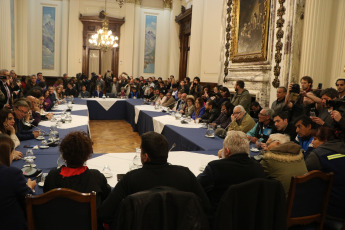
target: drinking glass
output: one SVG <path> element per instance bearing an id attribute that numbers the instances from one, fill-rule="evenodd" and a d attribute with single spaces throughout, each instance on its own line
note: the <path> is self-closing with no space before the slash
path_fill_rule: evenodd
<path id="1" fill-rule="evenodd" d="M 108 165 L 104 165 L 102 172 L 106 178 L 109 178 L 113 176 L 113 175 L 109 166 Z"/>

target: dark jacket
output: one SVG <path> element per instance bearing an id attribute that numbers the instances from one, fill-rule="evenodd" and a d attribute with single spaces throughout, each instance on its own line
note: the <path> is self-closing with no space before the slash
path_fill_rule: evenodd
<path id="1" fill-rule="evenodd" d="M 107 223 L 113 222 L 121 201 L 129 195 L 138 192 L 150 189 L 159 186 L 166 186 L 175 188 L 182 191 L 195 193 L 200 199 L 203 209 L 209 211 L 209 202 L 205 193 L 196 179 L 194 175 L 188 168 L 180 166 L 170 165 L 167 163 L 145 163 L 142 168 L 128 172 L 116 185 L 109 196 L 103 203 L 99 209 L 98 216 L 101 220 Z"/>
<path id="2" fill-rule="evenodd" d="M 212 122 L 217 123 L 215 124 L 222 126 L 220 127 L 224 129 L 230 124 L 231 120 L 231 114 L 229 113 L 222 113 Z"/>
<path id="3" fill-rule="evenodd" d="M 200 123 L 207 123 L 207 124 L 212 122 L 213 121 L 217 118 L 218 118 L 219 114 L 219 110 L 217 108 L 213 108 L 211 111 L 207 110 L 206 109 L 205 113 L 201 116 Z"/>
<path id="4" fill-rule="evenodd" d="M 245 152 L 240 154 L 234 154 L 226 158 L 212 161 L 206 166 L 205 171 L 198 175 L 197 179 L 204 189 L 207 194 L 209 198 L 214 212 L 224 192 L 232 185 L 241 183 L 255 178 L 264 178 L 265 176 L 264 171 L 262 167 L 259 163 L 252 159 Z"/>
<path id="5" fill-rule="evenodd" d="M 288 125 L 285 130 L 281 131 L 277 131 L 277 133 L 279 133 L 286 134 L 290 136 L 290 140 L 293 141 L 295 140 L 297 134 L 296 132 L 296 128 L 294 124 L 292 123 L 288 123 Z"/>
<path id="6" fill-rule="evenodd" d="M 9 100 L 9 105 L 12 105 L 12 94 L 11 89 L 7 84 L 7 83 L 2 81 L 1 79 L 0 82 L 0 89 L 2 93 L 3 93 L 5 97 L 3 101 L 2 99 L 0 102 L 0 109 L 2 109 L 7 102 L 8 98 Z M 10 98 L 9 98 L 4 84 L 6 84 L 10 94 Z"/>
<path id="7" fill-rule="evenodd" d="M 0 164 L 0 182 L 1 186 L 0 193 L 0 229 L 5 230 L 10 230 L 14 229 L 19 230 L 27 229 L 26 223 L 25 208 L 25 196 L 28 194 L 32 194 L 32 190 L 26 185 L 26 181 L 21 170 L 13 167 L 8 167 L 4 165 Z"/>
<path id="8" fill-rule="evenodd" d="M 280 183 L 274 180 L 271 180 L 259 178 L 244 182 L 236 185 L 232 185 L 226 192 L 219 205 L 219 209 L 217 211 L 214 230 L 222 230 L 226 229 L 237 230 L 281 230 L 286 229 L 286 202 L 283 189 Z"/>
<path id="9" fill-rule="evenodd" d="M 117 227 L 113 226 L 111 229 L 124 230 L 141 229 L 160 230 L 183 230 L 187 229 L 194 230 L 209 230 L 209 225 L 207 219 L 201 206 L 198 198 L 194 193 L 181 191 L 168 187 L 157 187 L 152 189 L 130 195 L 125 198 L 121 204 L 117 221 Z M 155 219 L 158 221 L 151 221 Z"/>
<path id="10" fill-rule="evenodd" d="M 306 159 L 306 164 L 309 171 L 314 170 L 320 170 L 327 173 L 330 172 L 334 172 L 334 180 L 330 197 L 327 214 L 334 217 L 338 218 L 345 219 L 345 160 L 345 143 L 339 140 L 332 140 L 324 143 L 317 148 L 312 151 Z"/>
<path id="11" fill-rule="evenodd" d="M 34 139 L 34 134 L 33 136 L 32 130 L 25 130 L 31 127 L 29 127 L 24 125 L 22 121 L 23 120 L 17 120 L 19 119 L 15 118 L 15 124 L 17 127 L 16 134 L 19 140 L 22 141 L 27 140 Z"/>
<path id="12" fill-rule="evenodd" d="M 97 206 L 99 206 L 106 198 L 109 194 L 111 190 L 109 185 L 107 184 L 107 180 L 104 175 L 97 170 L 93 169 L 88 169 L 84 172 L 82 174 L 68 177 L 64 177 L 60 174 L 61 168 L 57 169 L 52 169 L 47 176 L 44 185 L 44 192 L 50 191 L 55 188 L 67 188 L 75 190 L 79 192 L 87 193 L 93 191 L 97 192 Z"/>

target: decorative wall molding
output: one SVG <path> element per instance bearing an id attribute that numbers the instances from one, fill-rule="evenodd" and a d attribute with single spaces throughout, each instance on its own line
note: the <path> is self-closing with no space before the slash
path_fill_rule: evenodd
<path id="1" fill-rule="evenodd" d="M 284 35 L 283 27 L 284 25 L 285 19 L 284 21 L 283 16 L 285 13 L 286 9 L 284 6 L 285 0 L 279 0 L 279 3 L 280 5 L 277 11 L 277 14 L 278 18 L 276 22 L 277 27 L 278 29 L 276 33 L 277 42 L 276 43 L 276 47 L 275 62 L 276 64 L 274 68 L 274 72 L 275 78 L 272 83 L 272 84 L 274 88 L 278 88 L 280 86 L 280 82 L 279 77 L 281 68 L 280 65 L 282 58 L 282 51 L 281 53 L 283 46 L 282 39 Z"/>
<path id="2" fill-rule="evenodd" d="M 172 7 L 172 0 L 163 0 L 163 2 L 164 8 L 168 8 L 171 9 Z"/>
<path id="3" fill-rule="evenodd" d="M 227 10 L 226 19 L 227 23 L 226 30 L 226 37 L 225 50 L 226 50 L 225 54 L 224 71 L 224 76 L 223 81 L 225 84 L 226 80 L 226 76 L 227 77 L 229 72 L 230 54 L 230 49 L 231 31 L 231 18 L 232 4 L 232 0 L 228 0 L 227 3 Z M 232 43 L 231 46 L 233 45 Z"/>

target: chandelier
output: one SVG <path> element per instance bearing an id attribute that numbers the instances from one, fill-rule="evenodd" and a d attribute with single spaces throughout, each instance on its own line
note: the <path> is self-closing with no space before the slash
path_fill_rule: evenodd
<path id="1" fill-rule="evenodd" d="M 120 7 L 120 8 L 124 5 L 125 1 L 126 0 L 116 0 L 116 1 Z"/>
<path id="2" fill-rule="evenodd" d="M 103 17 L 102 28 L 95 34 L 93 34 L 89 40 L 89 42 L 93 47 L 100 48 L 100 49 L 105 51 L 118 47 L 118 36 L 113 35 L 111 30 L 109 30 L 109 22 L 106 16 L 107 15 L 106 10 L 106 0 L 105 3 L 105 11 L 101 11 L 100 16 L 101 17 Z"/>

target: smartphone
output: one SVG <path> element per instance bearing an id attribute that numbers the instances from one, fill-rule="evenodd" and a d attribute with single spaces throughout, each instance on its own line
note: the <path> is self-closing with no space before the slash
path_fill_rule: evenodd
<path id="1" fill-rule="evenodd" d="M 318 89 L 322 89 L 322 83 L 319 83 L 318 85 Z"/>
<path id="2" fill-rule="evenodd" d="M 32 148 L 36 145 L 24 145 L 24 148 Z"/>

